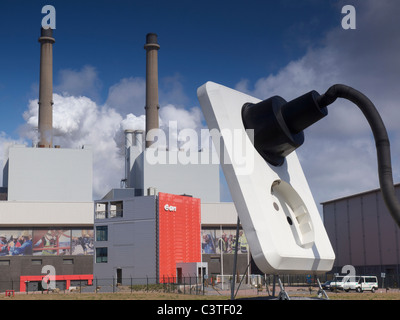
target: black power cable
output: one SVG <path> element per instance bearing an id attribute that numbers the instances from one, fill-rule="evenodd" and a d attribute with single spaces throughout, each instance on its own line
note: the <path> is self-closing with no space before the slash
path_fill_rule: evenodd
<path id="1" fill-rule="evenodd" d="M 275 167 L 283 164 L 286 156 L 303 144 L 304 140 L 303 130 L 328 114 L 326 107 L 331 104 L 338 98 L 344 98 L 356 104 L 364 114 L 371 128 L 375 141 L 377 152 L 379 181 L 385 203 L 394 220 L 400 227 L 400 205 L 396 197 L 393 182 L 389 138 L 384 124 L 373 103 L 362 93 L 346 85 L 336 84 L 329 88 L 325 94 L 320 95 L 314 90 L 289 102 L 278 96 L 273 97 L 256 104 L 246 103 L 242 109 L 242 117 L 245 128 L 254 130 L 254 147 L 267 162 Z"/>
<path id="2" fill-rule="evenodd" d="M 317 98 L 317 102 L 322 108 L 332 103 L 338 98 L 344 98 L 356 104 L 363 113 L 369 124 L 373 133 L 377 151 L 377 156 L 379 180 L 382 193 L 385 203 L 390 213 L 399 227 L 400 225 L 400 205 L 396 197 L 393 182 L 390 147 L 390 144 L 387 131 L 379 113 L 370 99 L 360 92 L 348 86 L 340 84 L 336 84 L 329 88 L 326 93 Z"/>

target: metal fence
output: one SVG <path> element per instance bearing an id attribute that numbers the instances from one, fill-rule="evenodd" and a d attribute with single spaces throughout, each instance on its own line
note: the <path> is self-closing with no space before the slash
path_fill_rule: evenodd
<path id="1" fill-rule="evenodd" d="M 261 275 L 237 275 L 233 283 L 233 275 L 217 275 L 210 277 L 206 276 L 200 277 L 194 275 L 192 276 L 184 276 L 179 278 L 166 276 L 159 278 L 136 278 L 132 277 L 120 278 L 115 277 L 105 278 L 98 278 L 94 277 L 90 285 L 87 280 L 71 280 L 68 288 L 65 281 L 56 279 L 53 289 L 59 292 L 100 293 L 119 293 L 150 292 L 171 293 L 197 295 L 231 295 L 233 288 L 235 295 L 250 295 L 268 292 L 270 286 L 277 282 L 273 276 Z M 310 279 L 305 276 L 281 276 L 280 278 L 283 284 L 287 286 L 303 286 L 316 284 L 315 279 Z M 29 281 L 26 285 L 26 294 L 47 291 L 42 285 L 41 281 Z M 14 281 L 4 281 L 0 282 L 0 292 L 7 290 L 13 290 L 17 293 L 20 289 L 20 282 L 16 280 Z"/>
<path id="2" fill-rule="evenodd" d="M 196 295 L 216 295 L 233 296 L 268 294 L 277 287 L 279 291 L 277 277 L 272 275 L 236 275 L 234 283 L 232 275 L 217 275 L 210 277 L 187 276 L 178 278 L 165 276 L 160 278 L 136 278 L 130 277 L 119 279 L 115 277 L 105 278 L 93 278 L 91 285 L 85 280 L 75 280 L 70 282 L 68 289 L 65 281 L 59 280 L 55 281 L 55 285 L 52 291 L 62 292 L 67 293 L 71 292 L 82 293 L 135 293 L 137 292 L 170 293 Z M 308 288 L 318 286 L 318 282 L 317 277 L 308 275 L 280 275 L 279 279 L 285 288 L 298 287 Z M 20 289 L 20 285 L 19 281 L 2 281 L 0 284 L 0 292 L 4 292 L 7 290 L 13 290 L 17 293 Z M 30 281 L 26 288 L 25 294 L 41 292 L 48 292 L 41 285 L 41 281 Z M 379 282 L 379 288 L 397 288 L 397 280 L 390 277 L 386 277 L 384 282 Z M 321 283 L 334 278 L 333 274 L 326 274 L 319 277 Z"/>

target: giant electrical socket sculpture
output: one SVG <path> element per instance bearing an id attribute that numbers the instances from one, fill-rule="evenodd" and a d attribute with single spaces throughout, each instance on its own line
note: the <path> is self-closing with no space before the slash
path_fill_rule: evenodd
<path id="1" fill-rule="evenodd" d="M 257 103 L 261 100 L 212 82 L 208 82 L 198 89 L 198 96 L 206 121 L 211 132 L 217 130 L 220 134 L 211 134 L 215 146 L 223 146 L 216 148 L 225 177 L 229 186 L 232 197 L 249 244 L 252 256 L 260 270 L 267 274 L 294 273 L 301 273 L 310 272 L 316 274 L 331 271 L 335 256 L 301 166 L 295 152 L 290 153 L 282 166 L 273 166 L 266 162 L 254 147 L 250 138 L 252 134 L 247 134 L 242 119 L 242 107 L 247 103 Z M 243 158 L 238 159 L 237 155 L 246 150 L 246 161 L 251 162 L 244 166 Z"/>

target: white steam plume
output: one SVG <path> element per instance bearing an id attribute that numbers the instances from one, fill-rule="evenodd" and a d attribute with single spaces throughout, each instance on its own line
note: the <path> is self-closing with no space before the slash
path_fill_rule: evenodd
<path id="1" fill-rule="evenodd" d="M 53 144 L 66 148 L 75 148 L 85 145 L 91 145 L 93 152 L 93 199 L 101 199 L 110 189 L 119 187 L 124 174 L 124 161 L 123 157 L 124 141 L 124 131 L 128 129 L 135 130 L 145 130 L 145 115 L 137 116 L 131 113 L 125 116 L 107 104 L 100 106 L 87 97 L 53 94 L 53 125 L 54 131 Z M 191 128 L 199 131 L 202 127 L 201 120 L 201 111 L 197 108 L 193 108 L 189 111 L 177 108 L 172 105 L 160 108 L 160 127 L 167 132 L 169 122 L 177 120 L 179 130 L 183 128 Z M 38 107 L 37 100 L 30 100 L 28 106 L 28 110 L 22 115 L 27 123 L 19 130 L 22 137 L 31 141 L 37 140 Z M 119 90 L 115 86 L 113 90 Z M 123 86 L 127 84 L 122 81 Z"/>

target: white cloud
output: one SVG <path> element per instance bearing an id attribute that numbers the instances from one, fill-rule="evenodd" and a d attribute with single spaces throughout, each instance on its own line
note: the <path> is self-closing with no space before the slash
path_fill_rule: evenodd
<path id="1" fill-rule="evenodd" d="M 121 131 L 130 130 L 136 131 L 134 130 L 140 130 L 144 131 L 145 129 L 145 115 L 137 116 L 133 115 L 135 114 L 129 113 L 121 122 Z"/>
<path id="2" fill-rule="evenodd" d="M 175 74 L 174 76 L 165 77 L 160 80 L 160 84 L 159 97 L 160 105 L 165 105 L 172 104 L 178 107 L 182 107 L 186 106 L 189 100 L 184 91 L 184 88 L 182 82 L 183 77 L 179 74 Z"/>
<path id="3" fill-rule="evenodd" d="M 102 84 L 98 76 L 97 70 L 93 66 L 87 65 L 80 70 L 65 69 L 59 70 L 58 77 L 58 85 L 54 86 L 54 92 L 61 94 L 67 94 L 75 96 L 86 96 L 96 101 L 99 100 L 99 91 L 102 86 Z"/>
<path id="4" fill-rule="evenodd" d="M 176 121 L 178 126 L 178 130 L 190 128 L 196 130 L 202 127 L 202 112 L 198 107 L 194 107 L 188 110 L 182 108 L 178 108 L 171 104 L 161 107 L 160 112 L 161 122 L 160 126 L 168 126 L 169 122 Z"/>
<path id="5" fill-rule="evenodd" d="M 111 87 L 110 87 L 106 104 L 107 105 L 111 106 L 123 114 L 127 114 L 131 113 L 137 115 L 141 115 L 145 113 L 145 104 L 146 84 L 145 79 L 138 77 L 131 77 L 122 79 L 117 83 Z"/>
<path id="6" fill-rule="evenodd" d="M 119 80 L 120 81 L 109 88 L 108 96 L 106 104 L 111 106 L 123 114 L 127 114 L 131 113 L 135 115 L 143 115 L 145 112 L 146 86 L 146 79 L 139 77 L 130 77 Z M 159 80 L 159 101 L 160 106 L 165 106 L 171 104 L 180 108 L 186 106 L 188 99 L 184 91 L 180 75 L 177 74 L 169 77 L 165 77 Z"/>

